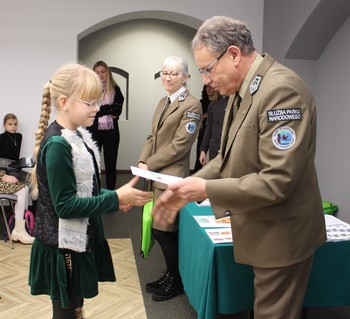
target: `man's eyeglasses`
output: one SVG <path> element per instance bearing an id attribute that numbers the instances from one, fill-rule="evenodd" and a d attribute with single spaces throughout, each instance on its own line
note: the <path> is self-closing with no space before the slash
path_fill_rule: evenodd
<path id="1" fill-rule="evenodd" d="M 165 79 L 169 76 L 170 79 L 173 80 L 177 78 L 179 74 L 178 72 L 170 72 L 160 71 L 160 74 L 161 78 Z"/>
<path id="2" fill-rule="evenodd" d="M 211 73 L 214 66 L 224 55 L 227 51 L 227 48 L 225 51 L 221 53 L 219 57 L 215 60 L 205 69 L 198 69 L 198 70 L 202 75 L 211 76 Z"/>
<path id="3" fill-rule="evenodd" d="M 82 100 L 72 97 L 74 99 L 83 103 L 87 105 L 91 108 L 94 107 L 98 107 L 100 108 L 102 104 L 102 99 L 94 99 L 91 101 L 90 102 Z"/>

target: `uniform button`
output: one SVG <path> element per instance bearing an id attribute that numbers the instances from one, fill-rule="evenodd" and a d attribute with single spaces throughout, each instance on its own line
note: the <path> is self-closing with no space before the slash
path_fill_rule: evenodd
<path id="1" fill-rule="evenodd" d="M 231 211 L 228 210 L 224 212 L 224 215 L 227 216 L 231 216 L 232 215 Z"/>

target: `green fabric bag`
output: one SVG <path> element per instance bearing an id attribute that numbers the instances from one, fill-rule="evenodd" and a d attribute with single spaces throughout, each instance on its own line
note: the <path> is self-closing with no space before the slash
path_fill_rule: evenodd
<path id="1" fill-rule="evenodd" d="M 143 209 L 142 220 L 141 241 L 141 249 L 140 254 L 143 259 L 147 258 L 154 244 L 154 239 L 152 235 L 152 228 L 153 218 L 151 214 L 153 207 L 153 200 L 144 205 Z"/>
<path id="2" fill-rule="evenodd" d="M 338 210 L 338 206 L 328 201 L 322 201 L 323 209 L 325 214 L 329 214 L 334 215 Z"/>

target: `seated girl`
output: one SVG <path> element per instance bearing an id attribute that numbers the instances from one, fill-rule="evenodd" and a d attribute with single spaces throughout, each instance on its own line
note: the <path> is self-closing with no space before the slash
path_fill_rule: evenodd
<path id="1" fill-rule="evenodd" d="M 15 206 L 15 226 L 11 235 L 12 240 L 21 242 L 24 244 L 32 244 L 35 238 L 26 233 L 24 215 L 26 209 L 28 209 L 28 197 L 29 189 L 25 184 L 19 183 L 18 178 L 19 176 L 6 175 L 5 172 L 0 171 L 0 193 L 7 194 L 13 194 L 17 196 L 17 200 Z M 0 134 L 0 158 L 3 158 L 11 160 L 18 160 L 19 158 L 22 139 L 22 135 L 17 132 L 18 122 L 16 115 L 9 113 L 5 115 L 3 122 L 4 133 Z"/>
<path id="2" fill-rule="evenodd" d="M 22 134 L 17 132 L 18 122 L 17 116 L 11 113 L 5 115 L 3 122 L 4 132 L 0 136 L 0 158 L 4 158 L 12 160 L 18 160 L 19 158 L 22 140 Z"/>
<path id="3" fill-rule="evenodd" d="M 12 232 L 11 236 L 11 240 L 20 242 L 24 244 L 32 244 L 35 238 L 31 236 L 27 233 L 25 226 L 24 213 L 27 208 L 28 210 L 28 193 L 29 191 L 27 186 L 23 184 L 18 182 L 18 179 L 14 176 L 6 175 L 4 171 L 0 171 L 0 193 L 5 194 L 13 194 L 17 196 L 17 200 L 15 204 L 15 226 Z"/>

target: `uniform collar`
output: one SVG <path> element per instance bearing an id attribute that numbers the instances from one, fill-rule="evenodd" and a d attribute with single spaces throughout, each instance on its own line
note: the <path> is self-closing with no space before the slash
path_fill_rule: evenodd
<path id="1" fill-rule="evenodd" d="M 170 99 L 171 103 L 178 98 L 179 95 L 186 91 L 186 88 L 182 86 L 180 89 L 170 96 L 168 96 Z"/>
<path id="2" fill-rule="evenodd" d="M 262 56 L 259 54 L 258 53 L 253 63 L 245 77 L 243 82 L 238 92 L 238 93 L 242 99 L 244 95 L 252 80 L 252 78 L 256 72 L 260 65 L 263 61 L 263 56 Z"/>

